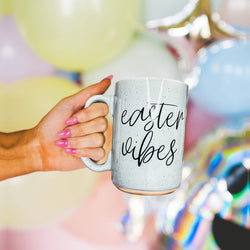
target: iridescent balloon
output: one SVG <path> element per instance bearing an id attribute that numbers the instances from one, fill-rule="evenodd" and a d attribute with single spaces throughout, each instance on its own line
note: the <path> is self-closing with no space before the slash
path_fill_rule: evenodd
<path id="1" fill-rule="evenodd" d="M 246 249 L 250 235 L 250 189 L 249 180 L 250 158 L 250 150 L 249 146 L 250 138 L 250 119 L 243 119 L 239 120 L 232 120 L 218 127 L 199 140 L 201 141 L 185 156 L 185 164 L 183 170 L 183 179 L 181 187 L 171 195 L 166 196 L 146 198 L 140 202 L 143 213 L 137 215 L 131 222 L 128 218 L 126 228 L 135 228 L 137 227 L 130 224 L 139 224 L 140 220 L 145 219 L 145 214 L 152 213 L 156 216 L 157 230 L 161 233 L 168 236 L 165 243 L 167 250 L 180 249 Z M 133 212 L 130 207 L 129 214 Z M 128 204 L 132 201 L 131 197 Z"/>
<path id="2" fill-rule="evenodd" d="M 201 49 L 198 54 L 195 65 L 191 73 L 186 80 L 191 86 L 195 86 L 191 92 L 192 99 L 206 109 L 216 114 L 233 116 L 232 115 L 250 114 L 250 81 L 249 83 L 250 75 L 250 62 L 249 58 L 250 52 L 250 41 L 243 41 L 230 39 L 213 43 L 213 44 L 205 49 Z"/>
<path id="3" fill-rule="evenodd" d="M 166 205 L 164 211 L 166 220 L 160 224 L 163 232 L 170 235 L 172 239 L 185 249 L 232 249 L 236 249 L 237 245 L 241 249 L 248 240 L 250 236 L 250 188 L 249 184 L 250 152 L 249 144 L 250 136 L 250 120 L 242 120 L 238 121 L 231 121 L 219 127 L 203 137 L 193 150 L 185 159 L 188 163 L 185 168 L 190 168 L 190 175 L 183 181 L 182 186 L 174 198 Z M 162 221 L 163 215 L 158 212 L 158 221 Z M 171 217 L 171 210 L 175 210 L 175 215 Z"/>

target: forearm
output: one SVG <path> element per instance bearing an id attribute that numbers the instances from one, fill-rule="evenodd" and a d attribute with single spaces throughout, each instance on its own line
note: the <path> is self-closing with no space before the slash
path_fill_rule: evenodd
<path id="1" fill-rule="evenodd" d="M 8 133 L 6 133 L 0 132 L 0 150 L 1 150 L 7 147 L 7 143 L 6 143 L 8 139 Z"/>
<path id="2" fill-rule="evenodd" d="M 19 131 L 10 133 L 6 133 L 0 132 L 0 147 L 3 149 L 8 149 L 17 144 L 20 139 L 22 136 L 26 131 L 27 130 L 22 130 L 24 131 Z"/>
<path id="3" fill-rule="evenodd" d="M 36 137 L 32 134 L 34 130 L 27 130 L 6 134 L 0 132 L 0 141 L 2 142 L 0 145 L 0 180 L 2 180 L 13 177 L 34 172 L 39 170 L 41 165 L 40 158 L 39 145 L 36 141 Z"/>

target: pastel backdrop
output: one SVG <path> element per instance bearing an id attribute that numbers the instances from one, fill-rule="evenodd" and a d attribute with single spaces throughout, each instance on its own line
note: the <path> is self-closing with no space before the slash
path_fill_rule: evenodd
<path id="1" fill-rule="evenodd" d="M 110 74 L 115 76 L 108 94 L 113 93 L 115 81 L 122 78 L 144 76 L 156 76 L 179 79 L 185 78 L 178 61 L 178 51 L 170 49 L 165 40 L 143 34 L 137 30 L 144 21 L 178 13 L 189 1 L 166 1 L 153 5 L 153 1 L 118 1 L 110 0 L 84 1 L 53 0 L 49 1 L 14 0 L 3 7 L 3 0 L 0 0 L 0 15 L 8 12 L 12 17 L 6 15 L 0 19 L 0 32 L 4 33 L 0 47 L 10 47 L 14 54 L 0 53 L 0 61 L 8 69 L 0 73 L 1 102 L 0 111 L 3 115 L 0 120 L 0 131 L 12 131 L 34 126 L 41 118 L 57 101 L 79 89 L 73 81 L 52 75 L 54 71 L 81 72 L 83 87 L 91 84 Z M 96 174 L 85 169 L 69 173 L 52 173 L 34 174 L 15 178 L 0 183 L 1 208 L 0 227 L 0 248 L 14 250 L 70 249 L 74 250 L 83 249 L 91 250 L 108 249 L 159 249 L 161 237 L 156 230 L 154 218 L 144 222 L 145 226 L 140 238 L 132 244 L 126 244 L 126 235 L 122 231 L 120 221 L 128 209 L 124 194 L 114 188 L 110 180 L 110 173 Z M 185 148 L 187 152 L 202 135 L 218 124 L 224 118 L 191 99 L 188 108 L 188 112 Z M 111 141 L 112 121 L 110 117 L 106 148 L 110 151 Z M 189 53 L 194 57 L 187 57 L 188 70 L 192 68 L 195 59 L 193 52 Z M 171 36 L 172 44 L 180 42 Z M 34 74 L 30 71 L 34 65 Z M 183 51 L 184 45 L 179 45 Z M 72 75 L 68 73 L 59 76 Z M 43 65 L 47 70 L 42 71 Z"/>

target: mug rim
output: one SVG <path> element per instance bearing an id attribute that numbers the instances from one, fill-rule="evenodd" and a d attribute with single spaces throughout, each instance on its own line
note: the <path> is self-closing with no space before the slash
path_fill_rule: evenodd
<path id="1" fill-rule="evenodd" d="M 129 81 L 144 80 L 142 81 L 149 80 L 156 80 L 169 81 L 173 83 L 176 83 L 181 84 L 187 87 L 189 87 L 189 85 L 183 81 L 170 78 L 154 77 L 130 77 L 132 78 L 128 78 L 122 79 L 117 81 L 116 84 L 120 83 L 123 84 L 125 84 L 123 83 Z"/>

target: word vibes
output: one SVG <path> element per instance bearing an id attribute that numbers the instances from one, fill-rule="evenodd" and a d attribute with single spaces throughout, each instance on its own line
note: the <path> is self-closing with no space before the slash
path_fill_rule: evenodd
<path id="1" fill-rule="evenodd" d="M 171 128 L 175 130 L 179 130 L 180 124 L 185 120 L 184 112 L 180 111 L 177 105 L 173 104 L 163 103 L 148 103 L 147 107 L 143 107 L 142 109 L 137 109 L 129 113 L 126 109 L 122 111 L 121 118 L 121 123 L 125 126 L 133 127 L 141 123 L 144 129 L 145 135 L 140 143 L 132 137 L 128 137 L 126 141 L 122 143 L 122 156 L 130 155 L 137 162 L 139 167 L 144 163 L 149 163 L 154 157 L 160 161 L 164 161 L 166 166 L 170 166 L 174 161 L 175 155 L 177 151 L 176 144 L 176 140 L 172 139 L 167 146 L 165 145 L 161 145 L 156 147 L 152 142 L 154 137 L 154 131 L 157 129 L 161 130 L 165 127 Z"/>

